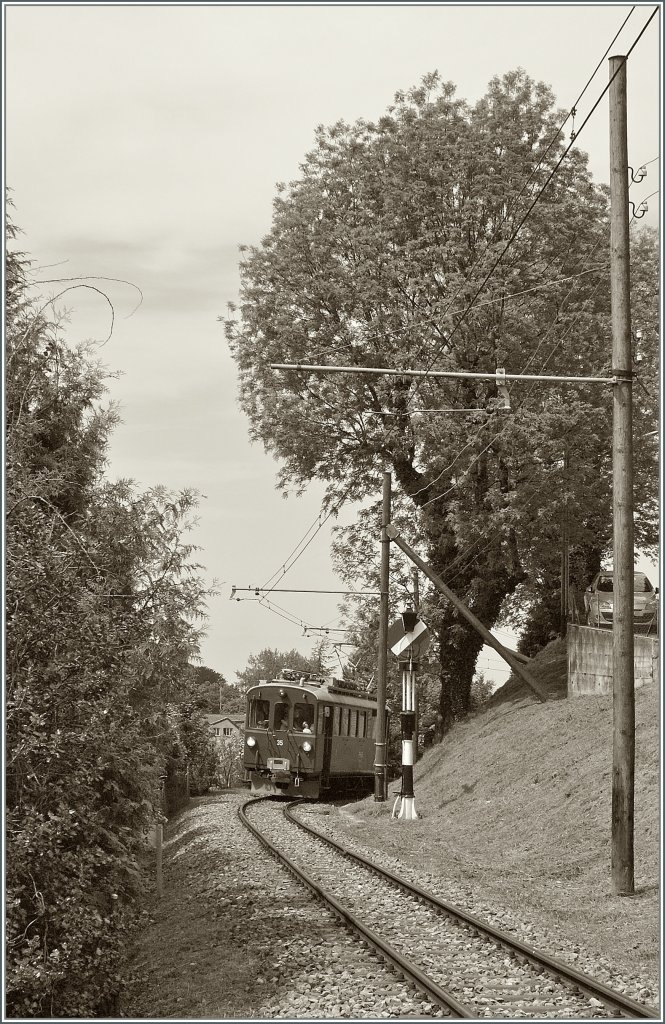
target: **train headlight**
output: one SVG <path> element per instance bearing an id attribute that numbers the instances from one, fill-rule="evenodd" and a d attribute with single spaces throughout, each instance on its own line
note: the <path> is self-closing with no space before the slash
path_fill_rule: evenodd
<path id="1" fill-rule="evenodd" d="M 254 737 L 252 736 L 248 736 L 246 742 L 248 747 L 252 748 L 256 745 L 256 741 Z"/>
<path id="2" fill-rule="evenodd" d="M 305 740 L 302 744 L 302 748 L 305 752 L 309 753 L 312 749 L 312 745 L 309 741 Z"/>

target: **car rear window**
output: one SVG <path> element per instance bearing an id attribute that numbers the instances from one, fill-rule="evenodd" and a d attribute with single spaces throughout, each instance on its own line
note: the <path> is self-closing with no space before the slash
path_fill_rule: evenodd
<path id="1" fill-rule="evenodd" d="M 644 573 L 634 573 L 634 593 L 649 593 L 653 592 L 653 588 L 648 578 Z M 600 592 L 613 592 L 613 576 L 602 576 L 598 578 L 597 590 Z"/>

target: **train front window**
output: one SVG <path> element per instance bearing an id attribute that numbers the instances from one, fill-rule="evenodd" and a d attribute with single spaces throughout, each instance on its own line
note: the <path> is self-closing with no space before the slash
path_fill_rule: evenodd
<path id="1" fill-rule="evenodd" d="M 297 703 L 294 705 L 293 718 L 293 726 L 294 730 L 304 732 L 313 732 L 315 708 L 306 703 Z"/>
<path id="2" fill-rule="evenodd" d="M 285 702 L 277 702 L 274 707 L 273 728 L 276 730 L 287 730 L 289 725 L 289 704 Z"/>
<path id="3" fill-rule="evenodd" d="M 268 728 L 269 722 L 270 704 L 268 700 L 262 699 L 252 699 L 249 703 L 249 714 L 248 716 L 250 728 Z"/>

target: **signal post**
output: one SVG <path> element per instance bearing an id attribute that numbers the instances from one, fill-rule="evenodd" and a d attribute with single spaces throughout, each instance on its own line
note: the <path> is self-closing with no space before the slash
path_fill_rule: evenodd
<path id="1" fill-rule="evenodd" d="M 413 780 L 413 770 L 417 741 L 415 733 L 416 722 L 418 657 L 425 652 L 429 645 L 430 637 L 427 626 L 418 617 L 416 612 L 409 608 L 403 612 L 400 619 L 393 623 L 388 632 L 388 642 L 391 646 L 392 653 L 398 657 L 402 665 L 402 701 L 401 724 L 402 750 L 402 781 L 401 790 L 394 804 L 392 815 L 404 820 L 416 820 L 418 816 L 415 805 L 415 798 Z M 400 807 L 398 814 L 395 813 L 399 801 Z"/>

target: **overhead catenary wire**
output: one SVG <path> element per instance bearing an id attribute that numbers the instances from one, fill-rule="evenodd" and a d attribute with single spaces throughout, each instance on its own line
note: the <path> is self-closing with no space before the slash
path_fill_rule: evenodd
<path id="1" fill-rule="evenodd" d="M 258 603 L 272 613 L 298 627 L 303 629 L 310 628 L 314 628 L 313 624 L 306 624 L 304 620 L 295 615 L 288 610 L 265 598 L 261 598 Z"/>
<path id="2" fill-rule="evenodd" d="M 273 573 L 263 585 L 263 589 L 267 588 L 274 579 L 279 576 L 281 578 L 285 575 L 306 549 L 332 513 L 332 511 L 322 520 L 323 510 L 321 510 L 312 524 L 307 530 L 301 539 L 284 561 L 278 570 Z M 312 536 L 307 542 L 307 537 L 312 530 L 315 530 Z M 289 566 L 290 559 L 298 552 L 296 559 L 295 557 Z M 302 546 L 302 551 L 298 551 Z"/>
<path id="3" fill-rule="evenodd" d="M 316 519 L 282 565 L 269 579 L 262 589 L 270 590 L 275 589 L 277 585 L 301 557 L 328 520 L 339 512 L 347 499 L 353 485 L 352 483 L 322 519 L 323 510 Z M 273 587 L 268 586 L 274 578 L 278 577 Z M 305 542 L 307 536 L 314 528 L 314 534 Z"/>

